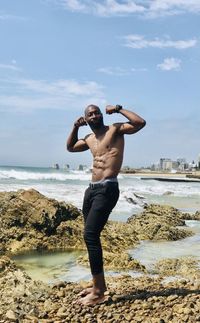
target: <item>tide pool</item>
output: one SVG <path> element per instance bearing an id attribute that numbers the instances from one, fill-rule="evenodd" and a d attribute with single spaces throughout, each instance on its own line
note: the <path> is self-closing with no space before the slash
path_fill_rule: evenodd
<path id="1" fill-rule="evenodd" d="M 74 282 L 82 280 L 90 280 L 91 278 L 90 269 L 77 264 L 76 261 L 79 256 L 85 253 L 81 251 L 70 251 L 38 252 L 31 252 L 24 254 L 15 256 L 12 258 L 18 266 L 24 269 L 30 277 L 36 280 L 40 280 L 50 284 L 55 283 L 58 281 L 70 281 Z M 194 231 L 195 235 L 184 239 L 176 241 L 142 241 L 139 246 L 134 249 L 129 251 L 130 255 L 146 267 L 150 275 L 154 272 L 153 267 L 156 262 L 163 259 L 168 258 L 193 257 L 198 260 L 200 265 L 200 221 L 189 220 L 191 221 L 186 221 L 186 226 Z M 106 271 L 105 275 L 114 275 L 120 273 L 125 273 L 125 271 Z M 133 276 L 137 276 L 141 273 L 130 270 L 126 272 Z"/>

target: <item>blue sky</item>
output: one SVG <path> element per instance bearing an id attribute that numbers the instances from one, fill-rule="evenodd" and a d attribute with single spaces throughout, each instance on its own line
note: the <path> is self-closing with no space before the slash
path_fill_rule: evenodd
<path id="1" fill-rule="evenodd" d="M 132 136 L 126 136 L 126 144 L 124 164 L 135 167 L 146 166 L 158 161 L 162 157 L 172 158 L 185 157 L 189 161 L 196 160 L 200 152 L 199 126 L 200 122 L 200 93 L 199 89 L 200 79 L 200 0 L 109 0 L 105 1 L 71 0 L 0 0 L 0 36 L 1 40 L 0 63 L 0 151 L 0 165 L 50 166 L 57 161 L 61 165 L 66 163 L 76 167 L 79 163 L 91 164 L 91 156 L 89 152 L 72 154 L 65 150 L 65 141 L 75 119 L 82 115 L 86 105 L 91 103 L 98 104 L 103 112 L 106 104 L 120 104 L 142 116 L 147 122 L 146 127 L 140 132 Z M 106 124 L 126 120 L 118 115 L 104 116 Z M 85 136 L 91 130 L 85 126 L 80 132 L 80 137 Z"/>

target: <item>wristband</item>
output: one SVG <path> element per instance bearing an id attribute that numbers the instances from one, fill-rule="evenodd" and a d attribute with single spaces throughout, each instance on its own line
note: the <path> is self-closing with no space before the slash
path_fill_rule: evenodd
<path id="1" fill-rule="evenodd" d="M 120 105 L 116 105 L 115 110 L 116 113 L 120 113 L 119 112 L 122 108 L 122 106 Z"/>

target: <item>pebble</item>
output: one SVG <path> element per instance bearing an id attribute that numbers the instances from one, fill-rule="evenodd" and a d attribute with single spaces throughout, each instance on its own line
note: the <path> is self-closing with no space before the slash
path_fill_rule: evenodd
<path id="1" fill-rule="evenodd" d="M 12 310 L 8 310 L 5 315 L 6 318 L 11 321 L 16 321 L 17 319 L 16 315 L 15 314 Z"/>

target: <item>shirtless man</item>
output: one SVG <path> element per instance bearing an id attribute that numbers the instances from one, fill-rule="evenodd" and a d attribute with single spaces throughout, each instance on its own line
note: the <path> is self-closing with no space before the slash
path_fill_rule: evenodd
<path id="1" fill-rule="evenodd" d="M 121 167 L 123 159 L 124 145 L 124 134 L 134 134 L 144 127 L 147 122 L 135 113 L 127 110 L 118 105 L 116 106 L 109 105 L 105 108 L 107 114 L 119 113 L 128 119 L 128 122 L 122 123 L 115 123 L 109 126 L 104 125 L 103 116 L 98 106 L 91 104 L 85 110 L 85 116 L 80 118 L 75 122 L 72 130 L 67 140 L 67 150 L 71 152 L 81 152 L 90 149 L 93 156 L 92 180 L 85 192 L 83 204 L 84 228 L 84 238 L 88 252 L 90 265 L 93 281 L 93 287 L 85 289 L 80 295 L 79 303 L 85 305 L 94 305 L 104 301 L 105 297 L 106 285 L 104 276 L 102 250 L 100 239 L 100 235 L 108 219 L 110 213 L 116 204 L 119 197 L 119 193 L 117 177 Z M 79 127 L 83 126 L 88 124 L 93 132 L 82 139 L 78 139 L 78 133 Z"/>

